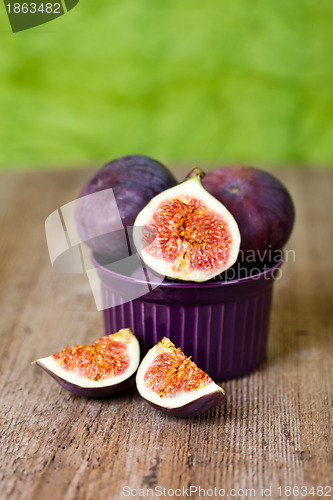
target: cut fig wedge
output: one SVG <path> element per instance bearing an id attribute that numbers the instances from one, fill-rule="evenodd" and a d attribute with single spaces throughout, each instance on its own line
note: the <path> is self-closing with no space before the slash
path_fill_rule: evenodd
<path id="1" fill-rule="evenodd" d="M 130 329 L 121 329 L 116 333 L 104 336 L 95 341 L 92 345 L 75 345 L 71 348 L 66 347 L 58 353 L 44 358 L 39 359 L 34 362 L 55 379 L 62 387 L 75 394 L 88 397 L 104 397 L 122 391 L 136 371 L 140 360 L 140 351 L 139 342 Z"/>
<path id="2" fill-rule="evenodd" d="M 188 357 L 165 336 L 160 342 L 150 349 L 140 364 L 136 377 L 136 383 L 138 391 L 145 400 L 154 407 L 162 411 L 178 417 L 190 417 L 198 415 L 212 409 L 220 404 L 224 398 L 225 391 L 219 386 Z"/>
<path id="3" fill-rule="evenodd" d="M 141 257 L 147 266 L 158 273 L 167 277 L 182 280 L 200 282 L 206 281 L 218 275 L 233 265 L 237 259 L 239 251 L 241 237 L 236 221 L 226 207 L 204 189 L 201 183 L 201 178 L 205 175 L 200 169 L 194 168 L 190 173 L 187 180 L 176 186 L 166 190 L 154 197 L 138 215 L 134 224 L 134 243 Z"/>

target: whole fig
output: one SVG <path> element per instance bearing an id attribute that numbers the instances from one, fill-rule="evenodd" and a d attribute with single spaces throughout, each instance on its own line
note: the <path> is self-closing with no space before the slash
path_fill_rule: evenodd
<path id="1" fill-rule="evenodd" d="M 240 256 L 244 261 L 255 254 L 255 259 L 263 261 L 282 249 L 286 243 L 291 233 L 294 224 L 295 212 L 292 198 L 284 185 L 276 178 L 266 171 L 252 167 L 231 166 L 223 167 L 207 173 L 202 182 L 205 189 L 226 206 L 237 222 L 241 236 Z"/>
<path id="2" fill-rule="evenodd" d="M 133 155 L 118 158 L 103 166 L 89 181 L 84 187 L 79 196 L 80 199 L 84 197 L 77 206 L 75 215 L 77 228 L 80 237 L 94 252 L 111 260 L 116 260 L 128 255 L 128 248 L 123 230 L 115 232 L 110 232 L 116 216 L 113 204 L 104 203 L 103 198 L 86 196 L 111 188 L 112 188 L 123 227 L 132 226 L 137 215 L 148 202 L 159 193 L 175 185 L 177 181 L 171 172 L 161 163 L 151 158 L 141 155 Z"/>

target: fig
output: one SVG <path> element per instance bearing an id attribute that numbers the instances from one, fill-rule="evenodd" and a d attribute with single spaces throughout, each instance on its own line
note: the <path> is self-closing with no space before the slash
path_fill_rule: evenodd
<path id="1" fill-rule="evenodd" d="M 77 395 L 91 397 L 104 397 L 122 391 L 136 371 L 140 360 L 140 349 L 138 341 L 130 329 L 121 329 L 116 333 L 99 338 L 91 345 L 75 345 L 71 348 L 66 348 L 54 355 L 39 359 L 34 362 L 49 374 L 64 388 Z"/>
<path id="2" fill-rule="evenodd" d="M 219 405 L 224 398 L 225 391 L 220 387 L 188 357 L 165 336 L 160 342 L 150 349 L 140 364 L 136 377 L 136 383 L 138 391 L 143 398 L 154 407 L 162 411 L 178 417 L 189 417 L 201 414 Z"/>
<path id="3" fill-rule="evenodd" d="M 81 239 L 95 252 L 102 256 L 108 257 L 112 260 L 117 260 L 126 257 L 129 253 L 126 238 L 122 237 L 123 230 L 119 231 L 112 230 L 113 226 L 120 227 L 116 218 L 120 215 L 122 226 L 132 226 L 137 215 L 150 200 L 159 193 L 177 184 L 177 181 L 173 175 L 163 164 L 147 156 L 133 155 L 115 159 L 100 169 L 89 181 L 81 191 L 75 215 L 77 230 Z M 112 188 L 119 214 L 114 210 L 114 204 L 110 203 L 108 198 L 87 196 Z"/>
<path id="4" fill-rule="evenodd" d="M 276 178 L 268 172 L 252 167 L 231 166 L 217 169 L 207 173 L 202 183 L 206 190 L 227 207 L 237 222 L 241 235 L 240 257 L 245 261 L 247 257 L 259 261 L 268 260 L 276 252 L 282 250 L 290 235 L 294 224 L 295 212 L 292 198 L 284 185 Z"/>
<path id="5" fill-rule="evenodd" d="M 226 207 L 204 189 L 201 183 L 201 179 L 205 174 L 199 169 L 194 167 L 185 181 L 155 196 L 139 214 L 135 220 L 133 233 L 134 243 L 145 264 L 153 270 L 169 278 L 199 282 L 207 281 L 231 266 L 236 261 L 240 245 L 240 233 L 235 220 Z"/>

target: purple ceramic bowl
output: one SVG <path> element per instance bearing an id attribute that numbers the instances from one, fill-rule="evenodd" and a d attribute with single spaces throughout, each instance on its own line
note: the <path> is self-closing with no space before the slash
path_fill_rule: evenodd
<path id="1" fill-rule="evenodd" d="M 213 281 L 202 283 L 164 281 L 147 293 L 133 300 L 126 299 L 123 304 L 109 307 L 114 302 L 114 294 L 120 295 L 123 289 L 139 286 L 147 283 L 132 277 L 117 274 L 100 264 L 93 258 L 101 282 L 103 302 L 107 308 L 103 311 L 106 334 L 113 333 L 122 328 L 130 328 L 139 340 L 143 354 L 165 336 L 194 360 L 201 369 L 208 373 L 213 380 L 221 381 L 246 375 L 257 368 L 265 360 L 273 284 L 283 260 L 277 262 L 273 267 L 252 276 L 231 281 Z"/>

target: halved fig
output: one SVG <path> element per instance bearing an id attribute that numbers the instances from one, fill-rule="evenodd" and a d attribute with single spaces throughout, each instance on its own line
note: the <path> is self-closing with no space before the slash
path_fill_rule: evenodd
<path id="1" fill-rule="evenodd" d="M 116 333 L 104 336 L 95 341 L 92 345 L 75 345 L 71 348 L 66 347 L 62 351 L 47 357 L 39 359 L 34 362 L 49 374 L 63 387 L 74 394 L 90 397 L 104 397 L 120 391 L 125 387 L 137 369 L 140 359 L 140 349 L 138 341 L 130 329 L 121 329 Z"/>
<path id="2" fill-rule="evenodd" d="M 205 175 L 200 169 L 194 168 L 190 173 L 187 180 L 176 186 L 166 190 L 154 197 L 138 215 L 134 224 L 134 242 L 137 249 L 146 265 L 160 274 L 171 278 L 199 282 L 208 280 L 216 276 L 233 265 L 237 259 L 240 245 L 240 234 L 236 221 L 226 207 L 204 189 L 201 183 L 201 178 Z"/>
<path id="3" fill-rule="evenodd" d="M 160 342 L 150 349 L 140 364 L 136 377 L 136 383 L 138 391 L 145 400 L 157 409 L 179 417 L 189 417 L 201 414 L 215 407 L 221 403 L 225 394 L 224 390 L 220 387 L 188 357 L 165 336 Z"/>

